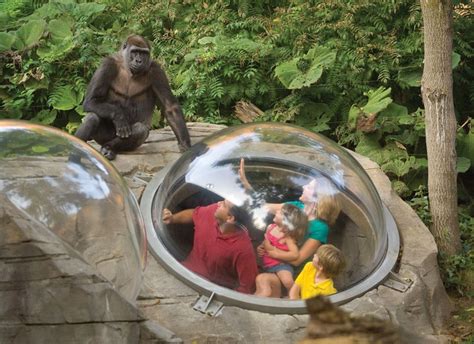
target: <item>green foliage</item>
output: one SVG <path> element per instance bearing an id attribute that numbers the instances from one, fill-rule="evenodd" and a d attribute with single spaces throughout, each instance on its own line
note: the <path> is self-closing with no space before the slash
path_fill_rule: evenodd
<path id="1" fill-rule="evenodd" d="M 34 45 L 37 44 L 42 36 L 46 26 L 46 21 L 39 19 L 41 20 L 33 20 L 29 21 L 21 26 L 16 32 L 16 39 L 13 45 L 16 50 L 21 50 L 30 48 Z"/>
<path id="2" fill-rule="evenodd" d="M 10 50 L 14 43 L 16 39 L 15 35 L 4 32 L 0 32 L 0 52 Z"/>
<path id="3" fill-rule="evenodd" d="M 466 133 L 462 130 L 460 130 L 457 136 L 456 144 L 456 148 L 458 157 L 464 159 L 464 167 L 467 163 L 466 160 L 469 160 L 469 166 L 467 166 L 467 169 L 460 170 L 459 172 L 466 172 L 469 168 L 473 169 L 474 167 L 474 120 L 470 119 L 468 127 L 468 132 Z"/>
<path id="4" fill-rule="evenodd" d="M 71 85 L 64 85 L 66 86 L 61 86 L 54 88 L 48 100 L 48 102 L 54 109 L 59 110 L 64 110 L 62 111 L 74 109 L 75 107 L 79 106 L 83 98 L 83 94 L 75 91 Z"/>
<path id="5" fill-rule="evenodd" d="M 295 58 L 290 61 L 279 64 L 275 69 L 275 74 L 284 86 L 289 89 L 300 89 L 311 85 L 318 81 L 322 74 L 324 68 L 330 67 L 334 62 L 336 54 L 329 49 L 324 47 L 315 47 L 306 54 Z"/>
<path id="6" fill-rule="evenodd" d="M 48 2 L 38 1 L 31 6 L 25 6 L 26 2 L 18 2 L 17 10 L 11 11 L 6 31 L 0 33 L 0 92 L 0 99 L 2 103 L 2 116 L 8 118 L 27 119 L 42 123 L 60 126 L 67 126 L 69 122 L 78 122 L 82 113 L 81 103 L 84 95 L 86 86 L 105 51 L 109 54 L 112 50 L 108 48 L 110 39 L 101 32 L 97 32 L 95 21 L 98 16 L 104 15 L 105 5 L 93 3 L 78 3 L 72 0 L 57 0 Z M 16 15 L 22 12 L 23 18 Z"/>
<path id="7" fill-rule="evenodd" d="M 462 249 L 460 253 L 455 255 L 450 256 L 440 255 L 439 260 L 443 280 L 446 288 L 451 289 L 457 292 L 461 295 L 474 296 L 472 286 L 472 273 L 474 270 L 474 219 L 472 198 L 470 204 L 459 207 L 459 226 L 461 234 L 462 245 Z M 414 209 L 425 224 L 429 227 L 431 224 L 431 215 L 429 209 L 429 204 L 426 186 L 420 186 L 408 203 Z"/>
<path id="8" fill-rule="evenodd" d="M 272 46 L 258 41 L 253 41 L 245 37 L 237 36 L 217 35 L 215 36 L 206 36 L 196 40 L 195 47 L 191 48 L 183 57 L 182 63 L 175 69 L 171 66 L 171 70 L 175 72 L 175 81 L 178 86 L 175 90 L 176 95 L 184 97 L 183 106 L 188 118 L 209 120 L 213 122 L 223 122 L 221 111 L 227 112 L 231 110 L 235 103 L 242 99 L 253 99 L 259 105 L 271 91 L 271 80 L 267 80 L 267 73 L 261 65 L 268 63 L 264 60 L 271 57 Z"/>
<path id="9" fill-rule="evenodd" d="M 349 112 L 348 119 L 348 123 L 351 129 L 356 128 L 357 120 L 362 116 L 374 116 L 387 107 L 392 102 L 392 98 L 390 98 L 391 89 L 389 88 L 380 87 L 376 90 L 370 90 L 364 93 L 368 98 L 367 104 L 362 107 L 359 107 L 355 105 L 352 106 Z"/>
<path id="10" fill-rule="evenodd" d="M 440 258 L 440 263 L 443 280 L 446 288 L 452 289 L 456 290 L 459 294 L 473 297 L 474 293 L 472 287 L 472 283 L 474 267 L 474 218 L 467 208 L 461 208 L 459 215 L 459 220 L 463 246 L 462 251 L 458 254 L 447 257 L 442 255 Z"/>

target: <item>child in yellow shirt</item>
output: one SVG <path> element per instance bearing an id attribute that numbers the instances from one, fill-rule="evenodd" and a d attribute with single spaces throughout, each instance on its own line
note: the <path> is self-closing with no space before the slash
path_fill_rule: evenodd
<path id="1" fill-rule="evenodd" d="M 314 255 L 312 261 L 305 264 L 304 268 L 298 276 L 289 293 L 289 299 L 307 299 L 317 295 L 330 295 L 336 293 L 337 291 L 334 287 L 332 278 L 333 278 L 343 271 L 345 267 L 345 260 L 341 251 L 334 246 L 329 244 L 325 244 L 320 246 Z"/>

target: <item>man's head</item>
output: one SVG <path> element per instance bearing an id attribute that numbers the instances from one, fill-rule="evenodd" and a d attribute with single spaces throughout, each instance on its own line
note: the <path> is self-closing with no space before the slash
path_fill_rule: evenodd
<path id="1" fill-rule="evenodd" d="M 313 258 L 313 265 L 317 268 L 321 270 L 328 278 L 333 278 L 340 274 L 345 268 L 345 259 L 341 251 L 334 246 L 329 244 L 324 244 L 319 247 L 316 253 Z"/>
<path id="2" fill-rule="evenodd" d="M 218 207 L 214 215 L 219 225 L 230 224 L 240 228 L 245 228 L 245 224 L 248 223 L 249 218 L 249 214 L 243 209 L 234 205 L 234 204 L 229 201 L 225 199 L 225 200 L 218 202 Z"/>

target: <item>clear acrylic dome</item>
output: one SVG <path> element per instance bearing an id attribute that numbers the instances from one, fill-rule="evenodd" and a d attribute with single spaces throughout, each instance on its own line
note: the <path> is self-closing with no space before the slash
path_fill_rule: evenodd
<path id="1" fill-rule="evenodd" d="M 8 202 L 19 210 L 28 220 L 38 224 L 38 230 L 49 229 L 73 248 L 104 277 L 109 280 L 120 293 L 130 301 L 134 302 L 140 289 L 143 271 L 146 261 L 146 238 L 143 221 L 135 198 L 120 175 L 108 161 L 84 142 L 59 130 L 22 121 L 0 120 L 0 191 L 2 202 Z"/>
<path id="2" fill-rule="evenodd" d="M 203 278 L 186 270 L 180 263 L 189 253 L 193 244 L 193 225 L 164 225 L 161 218 L 163 209 L 167 208 L 174 212 L 226 199 L 248 210 L 252 216 L 252 221 L 247 226 L 255 247 L 262 241 L 265 227 L 273 220 L 264 203 L 279 203 L 298 200 L 302 195 L 303 187 L 312 181 L 316 181 L 317 197 L 332 195 L 337 201 L 342 209 L 330 231 L 328 241 L 343 251 L 347 262 L 346 272 L 334 280 L 339 292 L 330 298 L 335 302 L 343 302 L 362 294 L 382 281 L 395 264 L 399 248 L 398 232 L 391 216 L 383 204 L 372 182 L 362 167 L 353 157 L 334 142 L 322 136 L 292 125 L 272 123 L 258 123 L 231 127 L 217 132 L 195 145 L 178 160 L 155 177 L 148 186 L 143 197 L 141 206 L 147 228 L 150 249 L 160 261 L 186 283 L 207 294 L 212 293 L 225 302 L 255 309 L 273 312 L 300 312 L 304 306 L 300 301 L 276 300 L 266 301 L 259 297 L 244 295 L 211 283 Z M 244 158 L 246 175 L 253 188 L 251 192 L 245 188 L 239 175 L 239 163 Z"/>

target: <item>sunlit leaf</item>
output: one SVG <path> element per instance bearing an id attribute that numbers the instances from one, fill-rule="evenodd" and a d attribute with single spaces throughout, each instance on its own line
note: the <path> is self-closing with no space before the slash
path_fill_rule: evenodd
<path id="1" fill-rule="evenodd" d="M 275 69 L 275 74 L 284 86 L 289 89 L 300 89 L 311 85 L 318 81 L 322 74 L 323 69 L 331 65 L 335 61 L 336 54 L 329 49 L 324 47 L 317 47 L 312 49 L 305 55 L 280 64 Z M 310 64 L 307 68 L 301 68 L 301 62 L 303 61 Z"/>
<path id="2" fill-rule="evenodd" d="M 35 153 L 44 153 L 49 151 L 49 148 L 44 146 L 38 145 L 34 145 L 36 146 L 32 146 L 31 150 Z"/>
<path id="3" fill-rule="evenodd" d="M 399 71 L 399 75 L 398 78 L 402 85 L 405 84 L 409 87 L 420 87 L 421 85 L 422 72 L 421 68 L 416 70 L 410 69 L 403 69 Z"/>
<path id="4" fill-rule="evenodd" d="M 10 50 L 12 46 L 15 41 L 16 37 L 13 35 L 9 33 L 4 32 L 0 32 L 0 52 L 8 50 Z"/>
<path id="5" fill-rule="evenodd" d="M 46 22 L 43 20 L 32 20 L 22 25 L 18 30 L 16 34 L 18 38 L 21 42 L 23 48 L 27 48 L 39 42 L 40 38 L 41 38 L 46 27 Z"/>
<path id="6" fill-rule="evenodd" d="M 386 108 L 392 102 L 392 98 L 390 96 L 391 88 L 380 87 L 377 89 L 368 91 L 366 95 L 368 96 L 368 101 L 366 105 L 362 107 L 363 111 L 368 114 L 375 114 Z"/>
<path id="7" fill-rule="evenodd" d="M 471 160 L 467 158 L 463 157 L 457 157 L 457 160 L 456 169 L 458 173 L 463 173 L 467 171 L 468 171 L 471 166 Z"/>
<path id="8" fill-rule="evenodd" d="M 31 119 L 32 122 L 41 123 L 47 125 L 49 125 L 53 123 L 56 118 L 57 114 L 57 111 L 53 109 L 53 110 L 44 109 L 39 112 L 35 117 Z"/>
<path id="9" fill-rule="evenodd" d="M 73 109 L 82 102 L 82 98 L 77 92 L 73 90 L 72 86 L 68 85 L 56 88 L 53 93 L 52 93 L 48 102 L 53 107 L 58 110 L 69 110 Z"/>
<path id="10" fill-rule="evenodd" d="M 470 166 L 472 169 L 472 162 L 474 162 L 474 131 L 472 126 L 471 129 L 469 133 L 465 134 L 461 134 L 457 136 L 456 145 L 457 156 L 466 158 L 471 162 L 471 166 Z"/>
<path id="11" fill-rule="evenodd" d="M 73 14 L 76 18 L 83 19 L 87 19 L 93 15 L 99 13 L 100 13 L 107 7 L 105 6 L 107 5 L 89 2 L 87 3 L 81 3 L 74 6 Z"/>
<path id="12" fill-rule="evenodd" d="M 215 44 L 217 39 L 216 37 L 203 37 L 198 40 L 198 42 L 199 44 L 204 45 L 211 43 L 211 44 Z"/>
<path id="13" fill-rule="evenodd" d="M 452 55 L 452 69 L 455 69 L 459 64 L 461 60 L 461 55 L 455 52 L 453 52 Z"/>
<path id="14" fill-rule="evenodd" d="M 72 26 L 70 22 L 64 19 L 54 19 L 49 22 L 48 27 L 48 31 L 50 32 L 52 41 L 54 43 L 60 43 L 63 41 L 72 37 L 72 32 L 71 30 Z"/>
<path id="15" fill-rule="evenodd" d="M 61 59 L 74 49 L 75 45 L 71 35 L 53 45 L 48 44 L 48 45 L 37 48 L 37 53 L 41 60 L 48 62 L 53 62 Z"/>
<path id="16" fill-rule="evenodd" d="M 380 112 L 380 116 L 387 117 L 404 118 L 407 116 L 411 118 L 413 117 L 409 116 L 408 115 L 408 110 L 406 107 L 393 102 L 389 104 L 388 105 L 385 109 Z M 405 124 L 403 123 L 399 122 L 401 123 L 399 124 Z"/>

